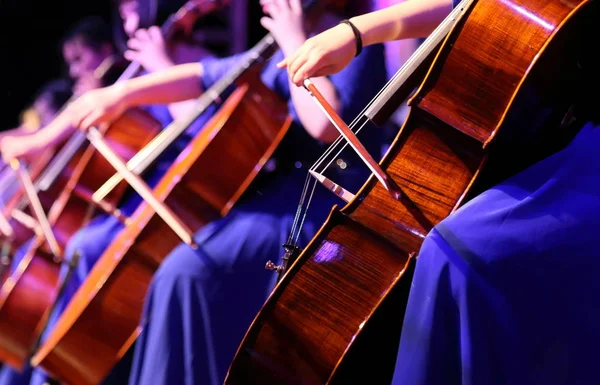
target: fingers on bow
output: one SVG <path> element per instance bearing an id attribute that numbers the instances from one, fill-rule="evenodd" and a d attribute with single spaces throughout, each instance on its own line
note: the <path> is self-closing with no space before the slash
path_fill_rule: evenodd
<path id="1" fill-rule="evenodd" d="M 304 80 L 315 75 L 318 69 L 319 63 L 320 61 L 318 55 L 315 54 L 312 46 L 308 41 L 302 48 L 282 62 L 278 63 L 279 68 L 286 68 L 287 66 L 289 79 L 297 86 L 302 86 Z"/>

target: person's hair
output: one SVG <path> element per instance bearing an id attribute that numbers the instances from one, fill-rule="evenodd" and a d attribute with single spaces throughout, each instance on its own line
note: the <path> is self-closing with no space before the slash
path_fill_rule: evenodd
<path id="1" fill-rule="evenodd" d="M 162 26 L 165 21 L 185 4 L 187 0 L 112 0 L 112 24 L 115 47 L 122 53 L 127 49 L 127 42 L 129 38 L 126 34 L 123 28 L 123 21 L 119 13 L 119 5 L 125 2 L 134 1 L 138 3 L 138 11 L 140 19 L 139 28 L 148 28 L 152 26 Z"/>
<path id="2" fill-rule="evenodd" d="M 72 85 L 70 81 L 63 78 L 59 78 L 47 82 L 38 90 L 34 96 L 34 102 L 43 98 L 47 98 L 53 109 L 57 111 L 61 109 L 64 104 L 72 97 Z"/>
<path id="3" fill-rule="evenodd" d="M 114 48 L 112 35 L 110 27 L 102 18 L 91 16 L 79 21 L 69 29 L 60 42 L 61 49 L 66 43 L 77 39 L 81 40 L 83 44 L 94 49 L 99 49 L 108 44 Z"/>
<path id="4" fill-rule="evenodd" d="M 158 0 L 112 0 L 112 29 L 114 45 L 120 53 L 124 53 L 127 48 L 127 42 L 129 38 L 123 28 L 123 21 L 119 12 L 119 5 L 125 2 L 134 1 L 138 3 L 138 12 L 140 17 L 139 28 L 147 28 L 157 23 L 157 16 Z"/>
<path id="5" fill-rule="evenodd" d="M 50 105 L 50 107 L 56 114 L 68 101 L 72 95 L 72 83 L 67 78 L 59 78 L 47 82 L 42 85 L 33 96 L 33 100 L 19 113 L 19 120 L 21 125 L 33 129 L 38 129 L 41 123 L 39 113 L 34 109 L 34 104 L 42 99 L 46 99 Z"/>

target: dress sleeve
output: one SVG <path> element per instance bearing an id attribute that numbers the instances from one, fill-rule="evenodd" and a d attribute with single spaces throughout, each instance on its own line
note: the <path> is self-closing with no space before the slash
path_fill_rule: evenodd
<path id="1" fill-rule="evenodd" d="M 381 44 L 376 44 L 364 48 L 361 54 L 352 60 L 350 64 L 341 71 L 329 77 L 335 88 L 341 103 L 341 117 L 348 122 L 352 121 L 366 106 L 376 95 L 385 84 L 387 77 L 384 52 L 384 46 Z"/>
<path id="2" fill-rule="evenodd" d="M 213 57 L 204 59 L 200 61 L 203 68 L 203 73 L 201 79 L 202 84 L 205 89 L 209 88 L 227 74 L 227 72 L 240 63 L 249 53 L 249 52 L 239 54 L 223 58 L 215 58 Z"/>

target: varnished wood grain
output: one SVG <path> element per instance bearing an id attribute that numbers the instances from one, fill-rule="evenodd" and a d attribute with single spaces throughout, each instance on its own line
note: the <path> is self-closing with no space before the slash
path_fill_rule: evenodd
<path id="1" fill-rule="evenodd" d="M 251 331 L 260 330 L 260 336 L 249 335 L 246 340 L 251 344 L 242 346 L 237 354 L 250 359 L 237 361 L 238 365 L 233 367 L 226 382 L 261 384 L 275 383 L 298 384 L 312 384 L 325 383 L 338 365 L 338 361 L 354 338 L 362 323 L 368 320 L 376 304 L 382 301 L 391 287 L 390 283 L 402 279 L 410 264 L 410 256 L 391 242 L 335 210 L 328 222 L 302 255 L 301 259 L 302 269 L 292 269 L 286 279 L 286 290 L 276 290 L 263 310 L 270 315 L 256 320 Z M 268 340 L 270 344 L 259 344 L 264 339 Z"/>
<path id="2" fill-rule="evenodd" d="M 35 244 L 25 255 L 14 273 L 9 276 L 4 283 L 0 292 L 0 355 L 6 364 L 18 369 L 23 368 L 25 358 L 30 354 L 30 350 L 40 332 L 41 325 L 47 318 L 47 311 L 55 299 L 58 276 L 58 265 L 47 255 L 43 251 L 39 251 Z M 38 238 L 37 243 L 43 240 Z"/>
<path id="3" fill-rule="evenodd" d="M 35 235 L 33 229 L 26 227 L 12 217 L 12 211 L 18 209 L 23 211 L 32 216 L 32 212 L 27 205 L 23 206 L 22 204 L 26 198 L 23 189 L 19 184 L 19 187 L 2 208 L 3 213 L 10 223 L 15 233 L 14 237 L 9 240 L 13 251 L 20 247 Z M 36 180 L 40 175 L 53 157 L 57 149 L 47 149 L 40 154 L 35 160 L 32 160 L 28 168 L 28 172 L 32 180 Z M 44 212 L 48 212 L 57 195 L 38 193 Z M 15 175 L 14 183 L 19 183 Z"/>
<path id="4" fill-rule="evenodd" d="M 523 0 L 479 0 L 466 19 L 452 31 L 411 103 L 410 114 L 381 165 L 416 206 L 425 219 L 434 226 L 479 192 L 547 154 L 546 137 L 559 134 L 557 128 L 586 80 L 580 74 L 580 65 L 598 68 L 598 63 L 581 60 L 590 46 L 598 44 L 598 32 L 594 24 L 598 17 L 598 7 L 591 1 Z M 405 309 L 411 278 L 410 267 L 428 230 L 419 221 L 372 176 L 353 200 L 340 213 L 336 210 L 277 286 L 252 324 L 240 346 L 225 380 L 226 385 L 389 384 L 397 351 L 382 351 L 375 345 L 366 346 L 364 342 L 387 333 L 392 340 L 396 339 L 402 325 L 402 319 L 381 317 L 382 309 Z M 386 365 L 371 366 L 386 358 Z"/>
<path id="5" fill-rule="evenodd" d="M 154 273 L 164 258 L 180 241 L 148 205 L 142 204 L 132 217 L 133 221 L 117 237 L 101 257 L 62 315 L 57 324 L 31 361 L 66 384 L 77 385 L 99 384 L 135 340 L 139 332 L 140 318 L 147 289 Z M 207 223 L 226 214 L 255 177 L 280 142 L 291 124 L 286 105 L 260 82 L 239 86 L 216 114 L 180 155 L 154 189 L 156 196 L 167 204 L 194 232 Z"/>
<path id="6" fill-rule="evenodd" d="M 15 273 L 9 277 L 0 290 L 0 360 L 4 361 L 16 368 L 22 368 L 43 328 L 57 293 L 58 274 L 60 261 L 49 253 L 43 238 L 37 237 L 32 246 L 17 267 Z M 90 202 L 71 192 L 78 186 L 87 189 L 96 189 L 115 172 L 108 162 L 91 146 L 85 144 L 59 176 L 51 188 L 42 195 L 47 200 L 55 198 L 48 212 L 49 222 L 62 250 L 75 233 L 91 218 L 89 208 Z M 128 160 L 152 138 L 160 128 L 160 124 L 147 113 L 140 110 L 130 110 L 107 129 L 105 136 L 123 158 Z M 110 197 L 113 204 L 124 194 L 126 185 L 122 184 Z"/>

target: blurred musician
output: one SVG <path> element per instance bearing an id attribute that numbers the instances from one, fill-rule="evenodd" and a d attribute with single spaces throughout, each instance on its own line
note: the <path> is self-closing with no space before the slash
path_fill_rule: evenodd
<path id="1" fill-rule="evenodd" d="M 195 238 L 201 249 L 195 251 L 182 244 L 169 255 L 157 273 L 149 291 L 142 325 L 143 332 L 136 345 L 131 384 L 157 384 L 190 383 L 216 384 L 222 381 L 230 361 L 246 329 L 272 287 L 276 276 L 263 271 L 266 260 L 279 260 L 284 241 L 290 230 L 306 174 L 306 168 L 324 149 L 323 144 L 332 142 L 339 135 L 306 93 L 290 85 L 285 73 L 277 69 L 275 64 L 297 48 L 311 34 L 334 25 L 348 14 L 333 6 L 313 19 L 305 19 L 299 0 L 276 0 L 261 2 L 267 16 L 262 19 L 262 25 L 272 33 L 281 49 L 262 71 L 261 80 L 288 102 L 295 124 L 276 156 L 278 168 L 260 179 L 239 202 L 237 206 L 226 218 L 213 222 L 198 232 Z M 96 123 L 110 121 L 130 106 L 160 103 L 169 103 L 196 97 L 213 84 L 241 59 L 241 55 L 224 59 L 205 59 L 198 64 L 182 65 L 84 95 L 63 116 L 83 128 Z M 345 70 L 329 78 L 318 78 L 315 82 L 337 110 L 347 119 L 354 118 L 386 81 L 383 46 L 374 46 L 367 49 Z M 329 191 L 317 190 L 319 206 L 310 212 L 303 234 L 303 243 L 310 239 L 327 214 L 333 203 L 340 203 Z M 339 175 L 336 179 L 349 188 L 356 188 L 366 177 L 353 167 L 338 168 Z M 66 127 L 56 131 L 55 140 L 59 140 L 71 131 Z M 367 141 L 378 145 L 377 131 L 367 133 Z M 359 10 L 346 6 L 349 15 Z M 354 6 L 366 7 L 364 3 L 353 2 Z"/>
<path id="2" fill-rule="evenodd" d="M 25 110 L 22 114 L 22 123 L 20 127 L 14 130 L 10 130 L 7 134 L 14 135 L 21 135 L 26 136 L 37 130 L 42 126 L 49 123 L 71 96 L 71 82 L 65 79 L 57 79 L 48 82 L 42 86 L 36 95 L 31 107 Z M 27 384 L 31 372 L 31 368 L 26 368 L 24 372 L 20 373 L 5 365 L 0 370 L 0 384 L 5 385 L 16 385 Z M 7 188 L 1 191 L 3 201 L 2 205 L 9 199 L 19 186 L 19 184 L 14 173 L 11 168 L 6 168 L 0 175 L 0 185 Z M 25 254 L 29 244 L 27 243 L 16 251 L 12 258 L 10 268 L 13 272 Z"/>
<path id="3" fill-rule="evenodd" d="M 75 79 L 74 93 L 79 94 L 115 82 L 124 66 L 120 65 L 110 27 L 97 18 L 82 20 L 63 40 L 62 52 L 71 76 Z M 130 0 L 125 0 L 118 3 L 123 26 L 131 36 L 127 42 L 128 49 L 124 54 L 128 59 L 139 60 L 145 72 L 150 72 L 172 66 L 176 63 L 195 61 L 207 56 L 207 50 L 194 48 L 188 45 L 187 49 L 177 49 L 178 41 L 171 45 L 169 50 L 156 25 L 146 30 L 137 27 L 141 24 L 150 25 L 152 14 L 144 13 L 145 18 L 140 18 L 138 12 L 146 7 L 147 3 Z M 79 252 L 80 258 L 63 294 L 57 301 L 57 305 L 50 317 L 46 330 L 42 338 L 51 330 L 77 289 L 85 279 L 102 253 L 123 226 L 118 219 L 108 214 L 100 213 L 70 239 L 65 250 L 64 260 L 70 260 L 75 252 Z M 34 154 L 56 143 L 47 143 L 49 128 L 56 122 L 46 122 L 43 128 L 28 137 L 5 137 L 2 143 L 2 156 L 6 159 L 27 154 Z M 195 122 L 182 137 L 167 150 L 145 176 L 147 182 L 151 185 L 157 182 L 175 158 L 208 118 L 214 110 L 213 108 Z M 148 106 L 148 111 L 165 126 L 172 121 L 172 114 L 184 114 L 189 106 L 185 102 L 162 106 Z M 142 200 L 136 193 L 129 192 L 119 207 L 123 214 L 130 215 Z M 42 370 L 34 369 L 31 378 L 30 385 L 39 385 L 49 380 Z M 65 263 L 61 269 L 61 277 L 66 275 L 68 268 Z M 98 79 L 99 74 L 104 74 L 103 79 Z"/>
<path id="4" fill-rule="evenodd" d="M 367 8 L 365 1 L 329 6 L 327 11 L 312 19 L 305 19 L 299 0 L 275 0 L 260 2 L 267 16 L 262 19 L 263 26 L 272 33 L 281 49 L 268 63 L 261 73 L 262 82 L 287 101 L 295 124 L 275 155 L 277 167 L 274 171 L 262 175 L 226 218 L 212 222 L 194 236 L 201 249 L 195 251 L 184 245 L 179 246 L 167 258 L 158 271 L 149 291 L 142 322 L 143 332 L 137 344 L 130 384 L 217 384 L 221 382 L 241 338 L 272 287 L 276 276 L 263 270 L 266 260 L 280 260 L 285 237 L 289 234 L 308 167 L 324 149 L 323 144 L 332 142 L 339 135 L 306 93 L 290 85 L 285 72 L 277 69 L 275 64 L 300 46 L 309 35 L 337 24 L 343 18 Z M 82 129 L 101 122 L 112 121 L 127 108 L 140 105 L 175 102 L 196 97 L 218 80 L 241 59 L 241 55 L 224 59 L 208 59 L 158 72 L 114 86 L 90 92 L 80 98 L 61 116 Z M 348 120 L 354 118 L 386 81 L 383 45 L 368 48 L 345 70 L 332 77 L 313 79 L 338 112 Z M 341 203 L 333 194 L 318 188 L 314 200 L 320 204 L 309 212 L 302 236 L 301 245 L 311 238 L 330 210 L 333 203 Z M 352 167 L 339 167 L 335 179 L 345 186 L 356 189 L 367 175 Z M 70 134 L 72 127 L 55 128 L 51 143 Z M 377 131 L 369 131 L 364 139 L 378 147 Z"/>

